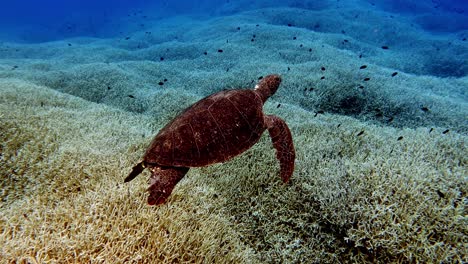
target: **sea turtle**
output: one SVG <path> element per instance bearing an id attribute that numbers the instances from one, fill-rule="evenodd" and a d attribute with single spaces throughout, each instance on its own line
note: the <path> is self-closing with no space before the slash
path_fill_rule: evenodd
<path id="1" fill-rule="evenodd" d="M 175 186 L 185 175 L 191 167 L 200 167 L 228 160 L 242 153 L 257 143 L 264 131 L 268 129 L 273 145 L 276 150 L 276 156 L 280 163 L 280 176 L 284 183 L 288 182 L 294 170 L 295 151 L 291 134 L 289 129 L 285 122 L 277 116 L 264 114 L 262 109 L 265 101 L 276 92 L 281 82 L 280 75 L 269 75 L 262 79 L 257 85 L 254 90 L 248 89 L 226 90 L 215 93 L 195 103 L 180 114 L 163 128 L 155 137 L 140 162 L 134 166 L 130 174 L 125 178 L 124 182 L 130 182 L 147 167 L 151 172 L 148 201 L 148 205 L 163 204 L 169 196 Z"/>

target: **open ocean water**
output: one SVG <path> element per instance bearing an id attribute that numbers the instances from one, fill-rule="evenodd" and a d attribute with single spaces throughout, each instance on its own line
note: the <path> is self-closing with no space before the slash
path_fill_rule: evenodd
<path id="1" fill-rule="evenodd" d="M 417 263 L 468 263 L 468 177 L 466 144 L 468 129 L 468 3 L 464 0 L 397 0 L 251 1 L 241 0 L 161 1 L 20 0 L 3 2 L 0 9 L 0 214 L 0 263 Z M 194 166 L 176 186 L 164 204 L 153 206 L 147 205 L 149 169 L 131 183 L 123 180 L 143 157 L 154 136 L 184 109 L 210 94 L 231 89 L 252 89 L 270 74 L 278 74 L 282 80 L 278 90 L 263 106 L 263 113 L 280 117 L 290 129 L 295 150 L 294 173 L 286 185 L 278 175 L 281 170 L 267 129 L 255 145 L 239 156 L 208 166 Z M 194 137 L 168 140 L 176 154 L 181 142 L 193 142 L 199 154 L 166 158 L 162 169 L 181 168 L 175 160 L 187 160 L 189 166 L 212 154 L 208 149 L 220 148 L 215 135 L 223 134 L 225 145 L 240 146 L 246 142 L 229 139 L 237 121 L 229 120 L 236 115 L 247 119 L 245 110 L 227 106 L 207 117 L 199 113 L 196 120 L 211 120 L 216 126 L 190 124 Z M 237 138 L 253 134 L 256 118 Z"/>

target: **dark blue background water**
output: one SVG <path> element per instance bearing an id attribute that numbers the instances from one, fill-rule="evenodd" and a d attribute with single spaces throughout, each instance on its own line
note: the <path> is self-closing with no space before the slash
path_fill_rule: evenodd
<path id="1" fill-rule="evenodd" d="M 40 42 L 80 36 L 101 37 L 110 37 L 115 36 L 126 27 L 128 23 L 135 23 L 164 18 L 176 15 L 187 14 L 208 17 L 231 14 L 242 11 L 265 7 L 273 7 L 286 6 L 313 9 L 328 5 L 351 4 L 365 8 L 371 8 L 413 16 L 424 14 L 430 16 L 418 20 L 421 27 L 428 31 L 443 32 L 457 32 L 468 29 L 468 0 L 385 0 L 363 1 L 353 0 L 313 1 L 298 1 L 294 0 L 270 1 L 220 0 L 183 1 L 119 0 L 98 1 L 94 0 L 13 0 L 9 1 L 2 1 L 0 12 L 0 39 L 8 41 L 31 42 Z"/>

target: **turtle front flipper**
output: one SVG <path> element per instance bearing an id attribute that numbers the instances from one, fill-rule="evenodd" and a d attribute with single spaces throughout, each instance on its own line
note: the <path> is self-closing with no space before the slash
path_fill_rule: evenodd
<path id="1" fill-rule="evenodd" d="M 150 187 L 146 190 L 149 191 L 148 204 L 151 205 L 158 205 L 163 204 L 170 195 L 175 186 L 185 175 L 188 172 L 189 168 L 185 167 L 161 167 L 157 166 L 155 167 L 149 167 L 152 173 L 152 174 L 149 180 Z"/>
<path id="2" fill-rule="evenodd" d="M 294 170 L 295 155 L 295 151 L 291 133 L 286 123 L 280 118 L 276 116 L 272 115 L 266 115 L 265 118 L 265 122 L 267 126 L 273 145 L 276 150 L 276 156 L 280 163 L 280 176 L 285 184 L 287 183 L 292 175 Z"/>

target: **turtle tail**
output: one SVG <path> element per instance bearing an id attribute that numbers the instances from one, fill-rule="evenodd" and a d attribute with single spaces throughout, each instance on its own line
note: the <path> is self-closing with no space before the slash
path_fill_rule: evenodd
<path id="1" fill-rule="evenodd" d="M 125 178 L 124 183 L 130 182 L 132 180 L 140 174 L 145 168 L 144 162 L 142 161 L 134 166 L 130 174 Z"/>

